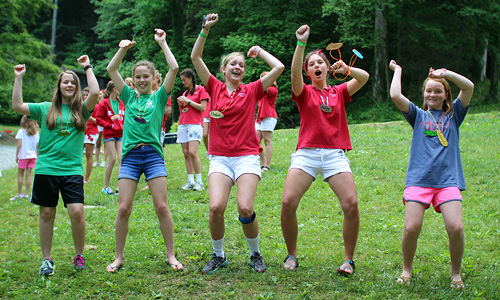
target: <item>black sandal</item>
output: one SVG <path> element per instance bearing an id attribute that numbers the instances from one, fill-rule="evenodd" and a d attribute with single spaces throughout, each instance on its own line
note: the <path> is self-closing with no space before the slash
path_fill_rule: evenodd
<path id="1" fill-rule="evenodd" d="M 350 276 L 350 275 L 354 274 L 355 268 L 355 264 L 353 260 L 345 260 L 337 269 L 337 271 L 342 275 L 346 277 Z M 343 266 L 347 265 L 348 267 L 346 268 Z"/>

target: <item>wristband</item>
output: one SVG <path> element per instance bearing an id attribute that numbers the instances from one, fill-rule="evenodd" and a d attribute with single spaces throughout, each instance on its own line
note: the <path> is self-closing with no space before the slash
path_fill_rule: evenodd
<path id="1" fill-rule="evenodd" d="M 206 38 L 209 37 L 201 32 L 198 34 L 202 37 Z"/>
<path id="2" fill-rule="evenodd" d="M 299 41 L 297 41 L 297 45 L 305 47 L 306 45 L 306 43 L 303 43 Z"/>
<path id="3" fill-rule="evenodd" d="M 85 71 L 90 68 L 93 69 L 93 66 L 90 64 L 89 64 L 84 67 L 84 71 Z"/>
<path id="4" fill-rule="evenodd" d="M 190 104 L 192 101 L 193 100 L 189 100 L 187 103 L 187 105 L 191 105 Z"/>

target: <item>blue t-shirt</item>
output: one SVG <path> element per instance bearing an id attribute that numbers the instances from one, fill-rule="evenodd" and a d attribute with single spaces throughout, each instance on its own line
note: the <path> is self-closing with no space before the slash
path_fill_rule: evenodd
<path id="1" fill-rule="evenodd" d="M 417 107 L 411 102 L 409 113 L 402 112 L 407 121 L 413 128 L 413 134 L 410 155 L 407 172 L 405 187 L 412 186 L 436 188 L 440 188 L 456 186 L 461 190 L 466 190 L 465 181 L 462 166 L 459 145 L 459 127 L 463 121 L 467 113 L 468 109 L 464 109 L 458 96 L 453 103 L 454 113 L 444 114 L 442 110 L 435 110 L 431 109 L 427 111 Z M 423 132 L 427 130 L 436 131 L 436 122 L 443 132 L 444 136 L 448 142 L 448 146 L 444 147 L 440 142 L 437 136 L 428 136 Z M 429 111 L 433 114 L 434 119 L 430 116 Z"/>

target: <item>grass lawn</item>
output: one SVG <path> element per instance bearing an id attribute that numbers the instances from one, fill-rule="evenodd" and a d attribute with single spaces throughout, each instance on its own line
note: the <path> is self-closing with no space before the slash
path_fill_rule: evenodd
<path id="1" fill-rule="evenodd" d="M 467 189 L 463 194 L 463 203 L 466 246 L 462 267 L 465 291 L 450 290 L 448 241 L 441 215 L 427 209 L 414 263 L 413 281 L 409 288 L 394 284 L 402 269 L 401 240 L 404 218 L 403 191 L 412 133 L 411 127 L 404 121 L 375 124 L 351 125 L 350 130 L 354 150 L 348 153 L 358 191 L 361 222 L 358 245 L 355 254 L 356 274 L 349 278 L 338 276 L 335 270 L 343 259 L 342 222 L 343 218 L 339 202 L 327 185 L 319 177 L 304 196 L 298 209 L 299 231 L 298 249 L 300 266 L 297 272 L 284 271 L 281 267 L 286 251 L 280 225 L 280 214 L 282 189 L 290 162 L 290 154 L 295 151 L 298 129 L 276 131 L 273 138 L 274 154 L 271 171 L 264 173 L 257 192 L 256 209 L 260 227 L 260 246 L 269 270 L 263 274 L 254 273 L 248 265 L 249 253 L 237 216 L 234 187 L 226 213 L 225 249 L 229 262 L 229 266 L 211 275 L 201 275 L 200 271 L 212 252 L 208 224 L 208 191 L 188 192 L 180 189 L 187 179 L 180 145 L 166 145 L 165 150 L 168 174 L 169 202 L 175 225 L 174 238 L 177 256 L 187 270 L 176 273 L 167 265 L 164 246 L 149 192 L 137 191 L 127 240 L 125 266 L 116 274 L 106 273 L 105 268 L 114 258 L 114 226 L 118 197 L 101 195 L 104 168 L 94 168 L 90 183 L 85 185 L 86 205 L 93 206 L 86 209 L 87 234 L 85 254 L 88 270 L 76 273 L 71 264 L 74 253 L 70 222 L 66 211 L 60 203 L 55 223 L 52 256 L 56 264 L 56 274 L 48 279 L 38 275 L 41 258 L 38 233 L 38 208 L 24 200 L 8 201 L 16 191 L 16 169 L 5 170 L 0 181 L 0 297 L 18 299 L 305 299 L 500 299 L 500 215 L 499 210 L 500 188 L 500 111 L 468 115 L 461 127 L 461 149 Z M 201 145 L 203 175 L 208 172 L 208 161 Z M 116 171 L 112 178 L 111 186 L 116 188 Z M 139 188 L 145 187 L 145 181 L 140 181 Z"/>

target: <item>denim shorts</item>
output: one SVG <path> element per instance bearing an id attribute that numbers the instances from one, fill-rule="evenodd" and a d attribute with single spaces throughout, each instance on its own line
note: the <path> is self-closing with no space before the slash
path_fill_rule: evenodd
<path id="1" fill-rule="evenodd" d="M 120 172 L 118 179 L 126 178 L 138 181 L 144 172 L 147 181 L 157 177 L 167 177 L 164 159 L 154 150 L 154 148 L 148 145 L 144 145 L 131 150 L 126 155 L 122 160 Z"/>
<path id="2" fill-rule="evenodd" d="M 124 137 L 113 137 L 111 138 L 107 138 L 103 139 L 104 144 L 105 143 L 109 141 L 122 142 L 123 138 Z"/>

